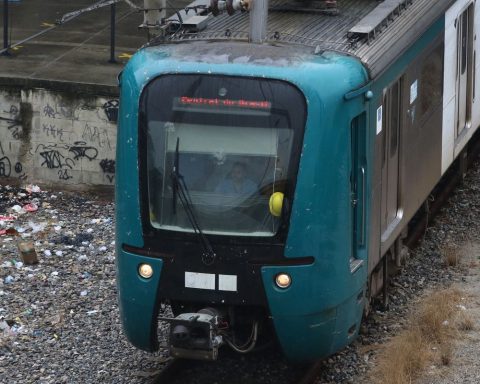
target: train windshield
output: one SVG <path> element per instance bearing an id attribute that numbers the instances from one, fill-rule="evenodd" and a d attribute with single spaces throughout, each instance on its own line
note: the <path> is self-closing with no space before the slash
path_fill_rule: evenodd
<path id="1" fill-rule="evenodd" d="M 276 235 L 283 218 L 274 216 L 269 209 L 269 200 L 274 192 L 283 192 L 288 198 L 292 191 L 298 164 L 299 143 L 302 137 L 306 116 L 305 99 L 298 89 L 285 82 L 260 79 L 189 75 L 170 75 L 157 78 L 147 87 L 142 96 L 141 110 L 144 117 L 141 129 L 146 145 L 146 177 L 148 185 L 148 208 L 150 225 L 156 229 L 184 232 L 194 232 L 198 226 L 206 234 L 267 237 Z"/>

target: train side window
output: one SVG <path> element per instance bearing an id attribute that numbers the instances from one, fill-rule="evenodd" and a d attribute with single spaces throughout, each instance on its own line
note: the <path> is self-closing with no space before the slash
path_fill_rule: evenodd
<path id="1" fill-rule="evenodd" d="M 401 119 L 401 105 L 403 79 L 399 79 L 387 89 L 384 91 L 383 104 L 384 110 L 383 119 L 383 123 L 384 132 L 382 142 L 383 151 L 382 156 L 382 166 L 384 166 L 388 158 L 396 156 L 398 148 L 399 134 Z"/>
<path id="2" fill-rule="evenodd" d="M 399 167 L 400 153 L 399 149 L 401 137 L 400 137 L 402 114 L 403 106 L 402 108 L 404 81 L 404 76 L 394 82 L 384 92 L 384 104 L 385 112 L 384 121 L 383 144 L 384 159 L 382 166 L 382 198 L 381 202 L 382 218 L 382 231 L 385 231 L 394 221 L 397 217 L 399 204 L 398 194 L 399 188 Z"/>
<path id="3" fill-rule="evenodd" d="M 400 121 L 400 81 L 398 81 L 389 90 L 390 94 L 389 117 L 390 117 L 389 121 L 391 134 L 390 139 L 390 158 L 396 155 L 398 147 L 398 137 Z"/>
<path id="4" fill-rule="evenodd" d="M 382 136 L 382 168 L 384 167 L 386 162 L 387 156 L 387 151 L 386 140 L 387 142 L 386 128 L 387 120 L 386 122 L 387 108 L 387 94 L 385 91 L 382 102 L 383 107 L 382 122 L 383 133 Z"/>
<path id="5" fill-rule="evenodd" d="M 473 59 L 474 49 L 474 3 L 472 3 L 458 17 L 456 26 L 457 30 L 457 51 L 456 106 L 456 137 L 459 137 L 463 131 L 471 125 L 473 93 L 474 63 Z"/>
<path id="6" fill-rule="evenodd" d="M 462 24 L 461 27 L 459 39 L 459 42 L 461 46 L 461 72 L 462 76 L 466 72 L 467 68 L 468 50 L 468 38 L 469 26 L 468 9 L 463 16 L 462 14 L 461 21 Z"/>
<path id="7" fill-rule="evenodd" d="M 473 56 L 473 66 L 474 70 L 473 71 L 473 79 L 472 84 L 473 88 L 472 93 L 472 97 L 475 102 L 476 98 L 476 61 L 476 51 L 474 51 Z"/>
<path id="8" fill-rule="evenodd" d="M 421 69 L 420 80 L 420 117 L 424 116 L 430 112 L 432 112 L 434 108 L 440 104 L 442 100 L 443 84 L 443 67 L 444 45 L 442 42 L 430 52 L 423 61 Z"/>

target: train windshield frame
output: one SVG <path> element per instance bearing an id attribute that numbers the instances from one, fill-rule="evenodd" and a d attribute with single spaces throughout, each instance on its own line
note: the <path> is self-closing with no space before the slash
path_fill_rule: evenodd
<path id="1" fill-rule="evenodd" d="M 268 207 L 272 193 L 283 192 L 287 201 L 291 201 L 295 185 L 306 117 L 306 104 L 304 95 L 292 84 L 278 80 L 210 75 L 176 74 L 157 77 L 144 88 L 140 103 L 139 152 L 142 178 L 141 187 L 143 198 L 143 222 L 154 232 L 194 233 L 199 230 L 208 235 L 251 237 L 275 237 L 286 224 L 288 217 L 273 215 Z"/>

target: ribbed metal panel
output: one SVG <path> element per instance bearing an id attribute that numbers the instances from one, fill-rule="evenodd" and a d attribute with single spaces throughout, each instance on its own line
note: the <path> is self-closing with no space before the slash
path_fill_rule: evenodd
<path id="1" fill-rule="evenodd" d="M 339 15 L 326 15 L 314 12 L 276 11 L 278 9 L 287 7 L 293 1 L 283 0 L 271 0 L 268 24 L 268 40 L 272 41 L 299 44 L 314 48 L 320 45 L 322 49 L 332 49 L 342 51 L 348 50 L 351 45 L 347 36 L 348 29 L 378 5 L 377 0 L 338 0 Z M 248 40 L 249 18 L 247 13 L 238 12 L 232 16 L 224 14 L 211 19 L 205 31 L 190 33 L 181 30 L 175 35 L 170 40 L 198 40 L 234 39 Z"/>
<path id="2" fill-rule="evenodd" d="M 337 0 L 339 11 L 337 15 L 327 15 L 316 12 L 275 11 L 275 9 L 288 7 L 291 3 L 286 0 L 271 0 L 268 24 L 268 42 L 295 44 L 304 46 L 307 52 L 334 51 L 356 56 L 364 63 L 370 72 L 371 77 L 375 77 L 385 69 L 398 53 L 405 50 L 436 20 L 440 17 L 454 0 L 412 0 L 407 8 L 384 24 L 384 29 L 368 42 L 366 38 L 354 40 L 348 36 L 348 31 L 376 8 L 379 3 L 375 0 Z M 172 41 L 210 40 L 248 40 L 249 18 L 247 13 L 238 12 L 232 16 L 225 14 L 212 18 L 204 31 L 191 33 L 182 29 L 168 38 Z"/>
<path id="3" fill-rule="evenodd" d="M 410 47 L 426 30 L 430 26 L 440 17 L 444 14 L 449 5 L 454 1 L 450 0 L 437 0 L 433 5 L 431 0 L 414 0 L 411 6 L 403 13 L 369 44 L 363 44 L 351 52 L 356 56 L 359 57 L 369 70 L 373 78 L 380 73 L 394 60 L 397 55 Z"/>

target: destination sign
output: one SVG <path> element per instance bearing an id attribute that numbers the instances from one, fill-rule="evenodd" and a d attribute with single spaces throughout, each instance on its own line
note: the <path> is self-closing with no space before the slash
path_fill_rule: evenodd
<path id="1" fill-rule="evenodd" d="M 191 97 L 183 96 L 178 99 L 180 105 L 185 105 L 210 107 L 220 107 L 243 108 L 256 109 L 269 110 L 271 107 L 271 103 L 267 101 L 262 101 L 242 100 L 244 99 L 236 100 L 229 99 L 209 98 L 203 98 Z"/>

